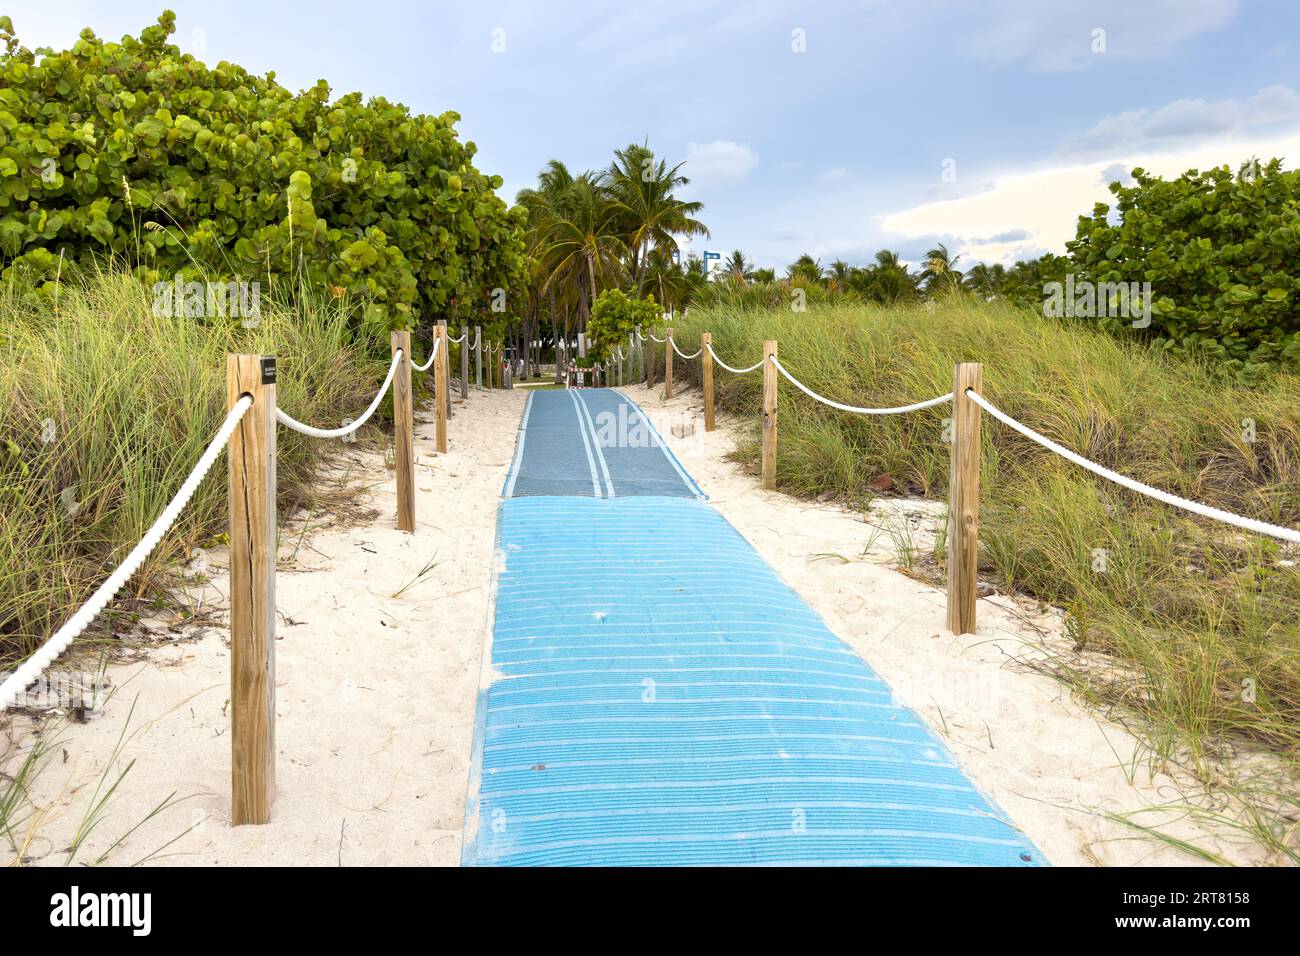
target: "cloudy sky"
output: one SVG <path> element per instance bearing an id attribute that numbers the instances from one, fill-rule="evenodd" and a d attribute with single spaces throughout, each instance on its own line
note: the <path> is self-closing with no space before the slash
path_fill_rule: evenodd
<path id="1" fill-rule="evenodd" d="M 507 197 L 533 181 L 544 160 L 558 157 L 576 171 L 607 164 L 613 147 L 644 141 L 673 161 L 682 160 L 713 236 L 696 247 L 743 250 L 760 265 L 782 268 L 800 253 L 860 263 L 885 246 L 913 261 L 938 238 L 971 261 L 1009 261 L 1063 249 L 1078 216 L 1109 197 L 1104 184 L 1135 165 L 1167 175 L 1251 157 L 1300 159 L 1300 3 L 1291 0 L 885 0 L 667 4 L 387 0 L 278 3 L 273 0 L 72 2 L 11 0 L 7 8 L 25 45 L 65 48 L 86 25 L 105 38 L 137 33 L 167 5 L 178 12 L 177 44 L 211 63 L 226 58 L 300 89 L 325 77 L 338 95 L 353 90 L 388 96 L 422 112 L 458 111 L 464 136 L 478 143 L 480 169 L 504 176 Z"/>

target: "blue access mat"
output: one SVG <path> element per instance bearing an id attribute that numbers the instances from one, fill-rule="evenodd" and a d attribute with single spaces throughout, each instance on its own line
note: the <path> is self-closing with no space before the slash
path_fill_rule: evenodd
<path id="1" fill-rule="evenodd" d="M 1040 852 L 964 775 L 940 741 L 771 569 L 740 534 L 707 503 L 682 496 L 597 497 L 590 487 L 571 496 L 520 497 L 502 501 L 498 523 L 498 568 L 487 685 L 480 697 L 462 861 L 471 865 L 1044 865 Z M 563 393 L 536 393 L 530 411 L 562 408 Z"/>
<path id="2" fill-rule="evenodd" d="M 653 495 L 679 497 L 700 497 L 698 487 L 669 451 L 652 422 L 635 403 L 613 389 L 572 389 L 531 392 L 525 409 L 515 455 L 503 489 L 503 497 L 551 495 L 609 497 L 632 495 Z"/>

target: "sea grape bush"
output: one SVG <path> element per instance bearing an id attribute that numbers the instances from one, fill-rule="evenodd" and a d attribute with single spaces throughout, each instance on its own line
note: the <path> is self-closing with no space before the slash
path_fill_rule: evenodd
<path id="1" fill-rule="evenodd" d="M 633 334 L 638 327 L 648 336 L 650 332 L 659 330 L 662 325 L 662 312 L 652 295 L 644 298 L 635 298 L 616 288 L 602 290 L 595 300 L 587 326 L 591 340 L 588 350 L 588 356 L 593 362 L 597 363 L 615 354 L 621 346 L 628 342 L 628 334 Z"/>
<path id="2" fill-rule="evenodd" d="M 1209 359 L 1248 381 L 1270 366 L 1300 367 L 1300 171 L 1284 171 L 1276 158 L 1265 165 L 1253 160 L 1234 173 L 1226 166 L 1203 171 L 1193 170 L 1167 181 L 1134 168 L 1132 185 L 1110 184 L 1117 200 L 1115 216 L 1107 204 L 1098 203 L 1091 216 L 1080 216 L 1076 238 L 1067 244 L 1073 278 L 1098 283 L 1149 283 L 1153 298 L 1149 329 L 1133 333 L 1128 318 L 1104 315 L 1095 320 L 1108 329 L 1151 336 L 1158 345 Z"/>
<path id="3" fill-rule="evenodd" d="M 224 61 L 209 67 L 168 43 L 175 17 L 169 10 L 137 37 L 106 43 L 87 29 L 67 52 L 22 48 L 7 16 L 0 22 L 0 252 L 5 279 L 25 273 L 51 295 L 58 271 L 105 255 L 128 261 L 151 283 L 191 279 L 287 280 L 359 302 L 368 323 L 408 329 L 419 317 L 446 313 L 454 299 L 465 309 L 486 308 L 489 290 L 516 287 L 523 281 L 523 209 L 510 210 L 493 192 L 502 181 L 473 167 L 475 145 L 458 139 L 457 114 L 413 115 L 405 106 L 352 93 L 333 101 L 324 80 L 300 94 Z"/>

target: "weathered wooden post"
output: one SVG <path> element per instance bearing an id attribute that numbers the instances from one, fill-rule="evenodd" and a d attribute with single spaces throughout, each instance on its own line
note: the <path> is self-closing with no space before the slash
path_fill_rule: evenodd
<path id="1" fill-rule="evenodd" d="M 713 359 L 710 350 L 712 338 L 710 332 L 702 332 L 701 339 L 702 376 L 704 396 L 704 423 L 706 432 L 714 430 L 715 419 L 714 408 L 713 377 Z"/>
<path id="2" fill-rule="evenodd" d="M 482 349 L 481 326 L 476 324 L 474 327 L 475 331 L 476 384 L 478 388 L 483 389 L 483 368 Z"/>
<path id="3" fill-rule="evenodd" d="M 778 429 L 777 424 L 778 373 L 773 361 L 777 356 L 777 340 L 765 340 L 763 346 L 763 397 L 762 422 L 761 486 L 768 490 L 774 490 L 776 486 L 776 462 Z"/>
<path id="4" fill-rule="evenodd" d="M 665 346 L 665 399 L 672 399 L 673 381 L 673 330 L 670 326 L 667 330 Z"/>
<path id="5" fill-rule="evenodd" d="M 636 344 L 638 360 L 638 379 L 643 382 L 646 380 L 644 342 L 642 340 L 642 332 L 639 325 L 636 330 Z"/>
<path id="6" fill-rule="evenodd" d="M 392 331 L 391 336 L 391 349 L 394 356 L 401 350 L 401 355 L 393 379 L 394 453 L 397 508 L 397 529 L 412 533 L 414 529 L 413 415 L 410 332 Z"/>
<path id="7" fill-rule="evenodd" d="M 948 571 L 947 626 L 955 635 L 976 632 L 977 565 L 980 482 L 980 443 L 981 409 L 966 393 L 968 389 L 979 393 L 982 386 L 982 365 L 978 363 L 959 363 L 954 370 L 954 403 L 951 435 L 950 496 L 948 526 Z"/>
<path id="8" fill-rule="evenodd" d="M 447 327 L 445 321 L 439 323 L 435 328 L 435 333 L 438 351 L 435 361 L 436 370 L 435 383 L 436 427 L 435 431 L 437 452 L 444 454 L 447 450 L 447 419 L 449 411 L 449 365 Z"/>
<path id="9" fill-rule="evenodd" d="M 450 363 L 450 356 L 449 351 L 451 343 L 448 334 L 448 325 L 446 319 L 439 319 L 436 324 L 443 343 L 438 363 L 440 369 L 444 370 L 448 374 L 447 387 L 444 391 L 444 401 L 447 419 L 451 419 L 453 412 L 449 375 Z"/>
<path id="10" fill-rule="evenodd" d="M 268 823 L 275 790 L 275 693 L 276 449 L 276 367 L 274 357 L 230 353 L 227 364 L 228 410 L 247 394 L 253 402 L 233 434 L 228 447 L 231 682 L 232 825 Z"/>
<path id="11" fill-rule="evenodd" d="M 462 322 L 462 335 L 463 339 L 459 346 L 460 362 L 461 397 L 462 401 L 467 400 L 468 396 L 468 369 L 469 329 L 467 323 Z"/>
<path id="12" fill-rule="evenodd" d="M 647 372 L 645 383 L 647 388 L 653 387 L 655 376 L 655 365 L 656 359 L 655 342 L 653 336 L 649 335 L 647 338 L 648 353 Z"/>

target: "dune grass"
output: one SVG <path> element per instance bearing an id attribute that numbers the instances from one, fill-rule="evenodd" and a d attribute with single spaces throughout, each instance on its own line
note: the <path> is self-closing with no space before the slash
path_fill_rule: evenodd
<path id="1" fill-rule="evenodd" d="M 1029 594 L 1066 610 L 1069 633 L 1082 653 L 1062 655 L 1054 671 L 1090 700 L 1140 716 L 1158 757 L 1180 756 L 1202 772 L 1232 743 L 1265 748 L 1294 768 L 1300 761 L 1300 588 L 1296 549 L 1180 512 L 1095 478 L 985 416 L 982 438 L 980 571 L 999 588 Z M 787 309 L 696 308 L 676 322 L 677 342 L 693 352 L 702 331 L 711 331 L 719 357 L 738 367 L 757 361 L 766 338 L 776 338 L 783 365 L 814 390 L 841 402 L 873 406 L 902 405 L 950 391 L 956 361 L 983 362 L 985 395 L 1005 412 L 1094 461 L 1166 490 L 1262 520 L 1293 526 L 1300 524 L 1300 376 L 1280 374 L 1255 387 L 1244 387 L 1207 367 L 1022 310 L 958 297 L 928 310 L 833 306 L 795 313 Z M 868 481 L 889 474 L 896 488 L 939 497 L 946 492 L 950 454 L 942 433 L 950 405 L 897 417 L 852 416 L 818 405 L 782 382 L 778 487 L 797 496 L 830 493 L 859 502 L 871 496 Z M 714 367 L 718 407 L 754 417 L 755 427 L 737 457 L 757 467 L 761 376 L 733 376 Z M 1272 831 L 1284 853 L 1296 859 L 1295 799 Z M 697 380 L 700 362 L 677 361 L 677 376 Z"/>
<path id="2" fill-rule="evenodd" d="M 167 319 L 154 315 L 152 290 L 119 272 L 104 270 L 62 280 L 57 301 L 39 298 L 12 283 L 0 288 L 0 511 L 0 672 L 14 665 L 44 640 L 92 591 L 142 535 L 186 477 L 226 412 L 225 354 L 234 351 L 273 354 L 278 358 L 278 402 L 301 420 L 334 425 L 365 406 L 383 377 L 384 367 L 355 346 L 353 322 L 347 311 L 330 304 L 281 300 L 263 294 L 260 321 L 251 329 L 234 319 Z M 210 474 L 169 535 L 85 639 L 103 639 L 116 616 L 143 600 L 166 600 L 170 571 L 196 547 L 222 539 L 228 517 L 224 458 Z M 282 511 L 313 504 L 312 479 L 321 456 L 338 447 L 281 429 L 278 438 L 278 494 Z"/>

